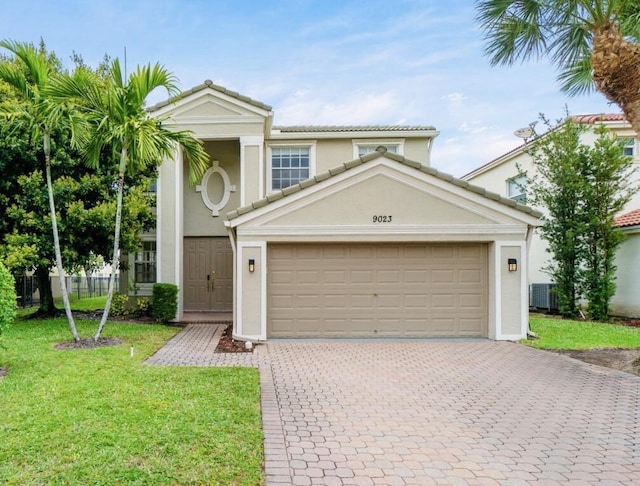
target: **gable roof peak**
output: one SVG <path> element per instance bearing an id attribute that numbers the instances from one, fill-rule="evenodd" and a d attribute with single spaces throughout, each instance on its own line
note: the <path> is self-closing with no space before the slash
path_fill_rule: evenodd
<path id="1" fill-rule="evenodd" d="M 538 211 L 528 206 L 521 204 L 463 180 L 454 177 L 431 167 L 425 166 L 416 161 L 408 159 L 401 155 L 390 152 L 384 146 L 380 146 L 373 151 L 306 180 L 283 189 L 274 192 L 261 199 L 226 214 L 226 219 L 230 221 L 252 211 L 263 207 L 270 203 L 299 192 L 342 173 L 363 165 L 373 160 L 384 157 L 432 176 L 461 188 L 488 198 L 532 216 L 540 218 L 542 214 Z"/>
<path id="2" fill-rule="evenodd" d="M 176 103 L 189 96 L 204 90 L 210 89 L 238 100 L 249 104 L 260 109 L 267 111 L 272 111 L 272 107 L 266 104 L 239 93 L 216 84 L 211 79 L 206 79 L 203 83 L 186 90 L 182 91 L 176 96 L 160 102 L 147 108 L 147 112 L 153 112 L 171 104 Z"/>

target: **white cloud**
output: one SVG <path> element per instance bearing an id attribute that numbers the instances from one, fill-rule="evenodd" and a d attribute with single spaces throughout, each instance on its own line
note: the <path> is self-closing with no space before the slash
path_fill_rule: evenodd
<path id="1" fill-rule="evenodd" d="M 463 106 L 467 98 L 463 93 L 457 92 L 447 94 L 444 98 L 448 101 L 450 107 L 459 108 Z"/>

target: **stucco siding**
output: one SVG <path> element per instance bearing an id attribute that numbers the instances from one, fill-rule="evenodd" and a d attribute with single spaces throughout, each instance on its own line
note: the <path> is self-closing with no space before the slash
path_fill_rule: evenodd
<path id="1" fill-rule="evenodd" d="M 611 299 L 611 308 L 612 314 L 633 317 L 640 317 L 640 294 L 638 290 L 640 287 L 640 267 L 638 260 L 640 257 L 640 229 L 637 232 L 629 234 L 627 239 L 618 250 L 616 257 L 617 272 L 616 273 L 617 280 L 616 282 L 617 288 L 615 296 Z"/>
<path id="2" fill-rule="evenodd" d="M 235 192 L 230 192 L 228 204 L 220 210 L 218 216 L 212 216 L 212 210 L 205 206 L 201 193 L 196 191 L 196 186 L 190 186 L 188 178 L 188 166 L 184 165 L 183 183 L 184 199 L 184 236 L 226 236 L 227 232 L 224 226 L 224 214 L 238 207 L 240 203 L 240 176 L 239 172 L 240 162 L 239 152 L 240 148 L 238 141 L 217 141 L 215 142 L 207 142 L 205 146 L 210 158 L 219 162 L 219 167 L 228 174 L 231 184 L 236 186 Z M 209 179 L 207 186 L 210 200 L 215 204 L 220 202 L 224 191 L 224 183 L 219 174 L 213 174 Z"/>

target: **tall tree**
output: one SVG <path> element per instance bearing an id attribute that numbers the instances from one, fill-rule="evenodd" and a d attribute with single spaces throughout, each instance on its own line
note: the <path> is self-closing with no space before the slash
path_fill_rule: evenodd
<path id="1" fill-rule="evenodd" d="M 579 310 L 579 300 L 581 293 L 581 264 L 584 250 L 580 240 L 584 230 L 582 199 L 584 187 L 582 176 L 584 166 L 587 162 L 587 147 L 580 144 L 580 138 L 586 127 L 576 124 L 569 118 L 557 128 L 551 130 L 546 134 L 535 139 L 529 152 L 532 157 L 535 169 L 533 175 L 529 175 L 528 182 L 531 203 L 545 210 L 540 230 L 542 238 L 547 241 L 551 260 L 545 270 L 556 284 L 556 292 L 560 314 L 565 317 L 575 317 Z M 550 128 L 548 120 L 543 121 Z"/>
<path id="2" fill-rule="evenodd" d="M 57 313 L 53 300 L 49 272 L 54 264 L 55 257 L 50 218 L 48 212 L 48 196 L 42 168 L 42 155 L 33 144 L 28 131 L 0 119 L 0 256 L 14 274 L 34 270 L 39 278 L 40 307 L 38 315 L 53 315 Z M 116 198 L 115 184 L 117 168 L 112 164 L 105 164 L 98 170 L 87 169 L 78 153 L 69 148 L 70 144 L 66 131 L 52 133 L 52 165 L 57 177 L 52 182 L 59 219 L 60 241 L 63 265 L 67 272 L 74 273 L 81 270 L 91 271 L 99 256 L 104 262 L 110 258 L 115 218 Z M 157 175 L 153 167 L 133 178 L 127 176 L 125 184 L 124 205 L 126 213 L 122 226 L 124 251 L 131 252 L 136 250 L 141 232 L 151 229 L 155 220 L 151 207 L 155 204 L 147 188 Z"/>
<path id="3" fill-rule="evenodd" d="M 559 311 L 564 317 L 574 317 L 579 312 L 579 300 L 584 297 L 588 303 L 587 311 L 592 320 L 608 320 L 609 302 L 615 291 L 615 252 L 623 240 L 623 234 L 614 224 L 614 217 L 625 205 L 637 189 L 631 176 L 633 170 L 631 158 L 624 156 L 619 141 L 603 124 L 595 128 L 596 137 L 593 147 L 582 143 L 581 138 L 588 128 L 568 117 L 553 129 L 545 119 L 549 132 L 535 139 L 529 151 L 534 163 L 534 175 L 528 179 L 532 203 L 546 210 L 540 234 L 547 243 L 552 262 L 546 269 L 556 283 Z"/>
<path id="4" fill-rule="evenodd" d="M 76 69 L 73 76 L 65 76 L 56 81 L 52 93 L 56 99 L 72 99 L 86 113 L 89 126 L 77 128 L 79 144 L 90 167 L 99 167 L 104 151 L 111 150 L 118 155 L 117 201 L 112 262 L 113 273 L 118 267 L 120 250 L 119 245 L 122 208 L 122 196 L 125 174 L 134 174 L 147 167 L 159 165 L 163 159 L 172 158 L 180 148 L 190 166 L 190 181 L 194 183 L 201 178 L 211 164 L 201 142 L 188 131 L 171 131 L 163 126 L 162 120 L 151 118 L 145 110 L 145 101 L 151 92 L 158 88 L 165 89 L 170 97 L 178 94 L 175 77 L 159 64 L 137 67 L 126 80 L 119 62 L 117 58 L 110 63 L 105 84 L 97 83 L 94 75 L 86 69 Z M 102 318 L 94 338 L 99 338 L 108 318 L 114 287 L 115 273 L 111 274 L 107 300 Z"/>
<path id="5" fill-rule="evenodd" d="M 34 140 L 41 140 L 44 157 L 45 172 L 52 231 L 54 244 L 56 267 L 59 275 L 61 291 L 65 310 L 70 329 L 74 340 L 79 340 L 67 293 L 59 239 L 58 224 L 53 190 L 51 170 L 51 138 L 53 131 L 63 124 L 63 113 L 58 105 L 48 96 L 47 91 L 51 80 L 55 73 L 54 66 L 47 57 L 43 49 L 38 50 L 32 45 L 6 40 L 2 40 L 0 45 L 14 55 L 17 62 L 0 62 L 0 79 L 15 89 L 19 103 L 2 104 L 3 112 L 10 115 L 19 123 L 28 125 Z"/>
<path id="6" fill-rule="evenodd" d="M 595 88 L 620 107 L 636 132 L 640 134 L 640 12 L 637 0 L 484 0 L 477 3 L 477 20 L 484 31 L 487 44 L 485 50 L 492 64 L 511 65 L 518 61 L 548 56 L 559 69 L 558 77 L 562 90 L 572 95 L 588 92 Z"/>
<path id="7" fill-rule="evenodd" d="M 594 146 L 589 152 L 589 162 L 584 168 L 583 174 L 585 195 L 584 200 L 585 230 L 582 236 L 585 245 L 583 283 L 585 297 L 588 302 L 587 312 L 592 320 L 607 321 L 609 317 L 609 303 L 615 292 L 615 258 L 617 249 L 624 239 L 624 234 L 614 223 L 614 218 L 630 200 L 632 195 L 637 189 L 637 185 L 633 183 L 631 158 L 623 155 L 619 141 L 602 125 L 596 128 L 597 139 Z"/>

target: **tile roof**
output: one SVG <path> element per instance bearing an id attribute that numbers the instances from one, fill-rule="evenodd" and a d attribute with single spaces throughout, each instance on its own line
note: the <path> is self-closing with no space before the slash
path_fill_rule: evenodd
<path id="1" fill-rule="evenodd" d="M 205 80 L 204 83 L 187 90 L 183 91 L 178 95 L 174 97 L 156 104 L 147 108 L 147 111 L 152 112 L 166 106 L 177 102 L 183 98 L 190 95 L 209 88 L 264 110 L 271 111 L 272 107 L 261 102 L 240 94 L 236 92 L 215 84 L 210 80 Z"/>
<path id="2" fill-rule="evenodd" d="M 408 159 L 403 156 L 388 152 L 385 147 L 379 147 L 375 151 L 348 162 L 328 171 L 318 174 L 312 178 L 303 181 L 299 183 L 277 191 L 251 204 L 239 208 L 226 214 L 226 219 L 231 220 L 305 189 L 346 171 L 383 156 L 430 175 L 464 189 L 488 198 L 538 218 L 542 216 L 540 212 L 530 207 L 521 204 L 492 192 L 488 191 L 484 188 L 456 178 L 451 175 Z"/>
<path id="3" fill-rule="evenodd" d="M 599 114 L 592 114 L 576 115 L 571 117 L 575 122 L 580 123 L 593 124 L 601 122 L 614 121 L 626 121 L 624 114 L 620 113 L 603 113 Z"/>
<path id="4" fill-rule="evenodd" d="M 640 209 L 638 209 L 621 215 L 614 219 L 614 223 L 616 226 L 621 227 L 640 226 Z"/>
<path id="5" fill-rule="evenodd" d="M 326 126 L 320 125 L 296 125 L 292 126 L 273 126 L 273 130 L 278 130 L 283 133 L 295 133 L 318 132 L 366 132 L 389 131 L 431 131 L 436 129 L 432 126 L 414 126 L 392 125 L 356 125 L 352 126 L 346 125 L 330 125 Z"/>

